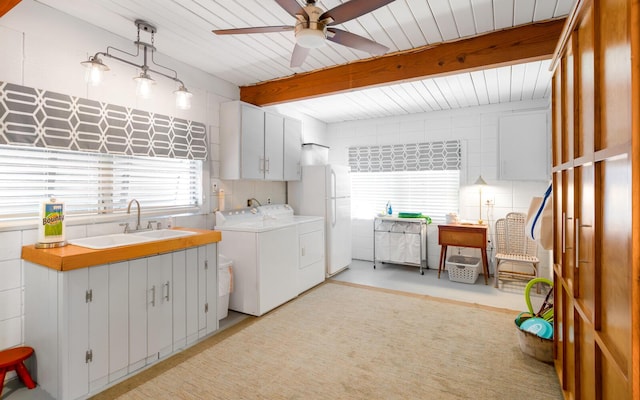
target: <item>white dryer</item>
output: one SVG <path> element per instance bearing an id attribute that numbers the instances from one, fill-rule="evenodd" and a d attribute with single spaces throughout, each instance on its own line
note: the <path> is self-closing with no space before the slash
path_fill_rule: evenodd
<path id="1" fill-rule="evenodd" d="M 216 230 L 222 231 L 222 239 L 219 243 L 219 253 L 233 260 L 233 290 L 230 295 L 229 309 L 247 314 L 259 316 L 294 298 L 300 293 L 324 280 L 324 246 L 323 219 L 318 217 L 294 216 L 292 208 L 285 204 L 280 204 L 220 212 L 216 212 Z"/>

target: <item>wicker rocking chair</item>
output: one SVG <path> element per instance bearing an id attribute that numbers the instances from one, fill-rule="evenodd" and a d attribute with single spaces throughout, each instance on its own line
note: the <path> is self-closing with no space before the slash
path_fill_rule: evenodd
<path id="1" fill-rule="evenodd" d="M 505 218 L 498 219 L 495 224 L 496 242 L 496 253 L 495 257 L 496 261 L 494 285 L 497 289 L 500 280 L 529 280 L 538 277 L 538 270 L 539 260 L 537 256 L 537 242 L 529 238 L 525 233 L 526 214 L 513 212 L 507 214 Z M 507 269 L 504 263 L 523 264 L 526 266 L 523 270 L 513 268 Z"/>

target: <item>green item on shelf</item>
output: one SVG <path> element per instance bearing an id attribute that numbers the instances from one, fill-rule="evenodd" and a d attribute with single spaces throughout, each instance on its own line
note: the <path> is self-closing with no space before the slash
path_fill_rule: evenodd
<path id="1" fill-rule="evenodd" d="M 422 218 L 426 220 L 427 224 L 430 224 L 432 221 L 430 217 L 425 215 L 421 213 L 401 212 L 399 212 L 398 215 L 399 218 Z"/>

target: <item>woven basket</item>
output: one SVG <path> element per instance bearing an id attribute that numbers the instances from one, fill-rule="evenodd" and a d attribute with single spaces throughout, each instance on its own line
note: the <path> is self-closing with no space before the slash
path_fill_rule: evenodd
<path id="1" fill-rule="evenodd" d="M 516 326 L 519 344 L 522 352 L 540 361 L 547 363 L 553 363 L 553 340 L 542 338 L 532 333 L 520 329 L 520 324 L 528 318 L 518 318 L 514 321 Z"/>

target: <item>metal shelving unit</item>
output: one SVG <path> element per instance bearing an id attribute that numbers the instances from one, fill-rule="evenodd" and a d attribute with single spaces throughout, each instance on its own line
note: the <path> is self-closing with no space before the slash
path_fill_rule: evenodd
<path id="1" fill-rule="evenodd" d="M 424 275 L 423 267 L 428 268 L 426 260 L 427 258 L 427 223 L 425 219 L 421 218 L 406 218 L 388 217 L 376 217 L 374 220 L 374 232 L 373 267 L 376 268 L 376 262 L 418 266 L 420 274 Z"/>

